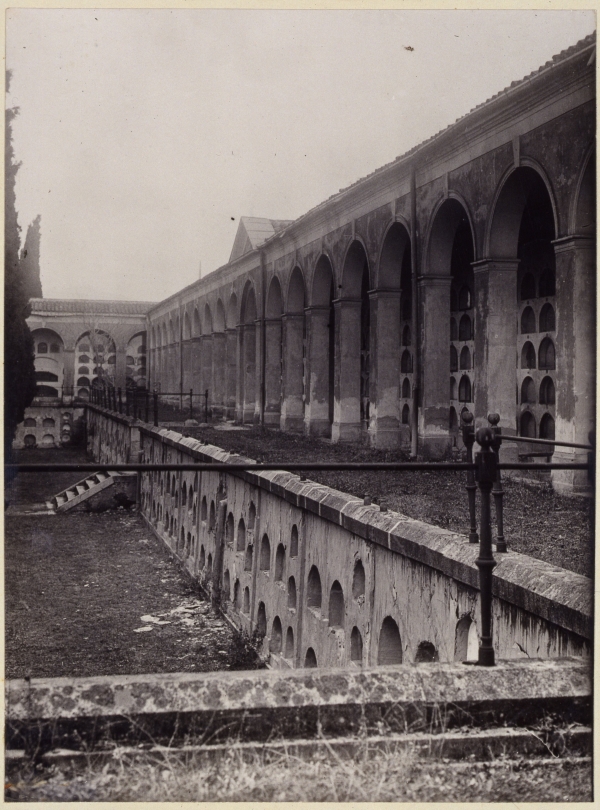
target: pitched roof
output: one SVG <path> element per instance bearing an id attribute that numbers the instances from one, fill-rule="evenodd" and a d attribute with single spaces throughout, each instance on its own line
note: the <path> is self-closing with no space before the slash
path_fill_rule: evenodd
<path id="1" fill-rule="evenodd" d="M 128 301 L 107 301 L 76 299 L 57 299 L 33 298 L 30 301 L 32 315 L 46 313 L 90 314 L 115 315 L 144 315 L 156 304 L 152 302 Z"/>
<path id="2" fill-rule="evenodd" d="M 273 220 L 265 218 L 249 217 L 243 216 L 240 220 L 229 261 L 231 262 L 248 252 L 255 249 L 277 233 L 293 222 L 293 220 Z"/>

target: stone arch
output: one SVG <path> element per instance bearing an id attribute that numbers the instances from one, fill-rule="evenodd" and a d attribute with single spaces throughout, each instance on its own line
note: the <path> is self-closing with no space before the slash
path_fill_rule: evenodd
<path id="1" fill-rule="evenodd" d="M 232 292 L 229 298 L 226 315 L 226 323 L 227 329 L 231 329 L 235 328 L 238 324 L 238 310 L 237 297 L 235 293 L 236 292 Z"/>
<path id="2" fill-rule="evenodd" d="M 193 309 L 193 323 L 192 321 L 193 335 L 197 337 L 202 334 L 202 328 L 201 321 L 199 313 L 197 306 Z"/>
<path id="3" fill-rule="evenodd" d="M 306 306 L 306 287 L 302 270 L 299 265 L 295 265 L 290 276 L 287 289 L 285 312 L 287 314 L 303 314 Z"/>
<path id="4" fill-rule="evenodd" d="M 387 616 L 384 620 L 382 624 L 379 636 L 378 653 L 378 665 L 398 664 L 402 663 L 402 644 L 398 624 L 391 616 Z"/>
<path id="5" fill-rule="evenodd" d="M 183 322 L 183 340 L 189 340 L 192 336 L 192 326 L 190 317 L 187 309 L 184 313 Z"/>
<path id="6" fill-rule="evenodd" d="M 339 360 L 335 369 L 335 408 L 332 438 L 336 440 L 356 440 L 361 432 L 368 428 L 371 414 L 371 311 L 369 293 L 372 287 L 371 272 L 367 252 L 361 240 L 355 237 L 347 249 L 342 268 L 340 296 L 336 306 L 336 317 L 340 323 L 336 325 L 336 356 Z"/>
<path id="7" fill-rule="evenodd" d="M 363 645 L 362 636 L 357 626 L 354 626 L 351 633 L 351 653 L 350 657 L 352 662 L 356 664 L 362 664 L 363 656 Z"/>
<path id="8" fill-rule="evenodd" d="M 250 542 L 246 548 L 244 566 L 244 570 L 248 572 L 252 571 L 253 555 L 253 546 Z"/>
<path id="9" fill-rule="evenodd" d="M 539 404 L 546 406 L 554 406 L 556 400 L 555 385 L 553 379 L 548 375 L 543 378 L 540 385 L 539 398 Z"/>
<path id="10" fill-rule="evenodd" d="M 286 633 L 285 649 L 284 654 L 285 659 L 292 659 L 294 652 L 294 640 L 293 627 L 289 626 Z"/>
<path id="11" fill-rule="evenodd" d="M 314 564 L 310 569 L 307 581 L 307 606 L 320 610 L 322 603 L 322 591 L 320 575 L 317 567 Z"/>
<path id="12" fill-rule="evenodd" d="M 264 533 L 261 541 L 260 552 L 259 567 L 261 571 L 269 571 L 271 566 L 271 549 L 268 535 Z"/>
<path id="13" fill-rule="evenodd" d="M 521 315 L 521 334 L 533 334 L 537 332 L 536 319 L 535 312 L 531 306 L 526 306 Z"/>
<path id="14" fill-rule="evenodd" d="M 403 219 L 399 218 L 388 226 L 383 238 L 377 264 L 376 285 L 377 289 L 393 289 L 400 290 L 401 284 L 401 273 L 403 261 L 407 251 L 410 259 L 410 229 L 408 223 Z"/>
<path id="15" fill-rule="evenodd" d="M 459 229 L 470 236 L 470 245 L 461 246 L 461 250 L 468 253 L 473 257 L 471 261 L 475 261 L 476 253 L 475 233 L 469 209 L 464 199 L 457 194 L 453 193 L 447 197 L 439 201 L 431 214 L 424 257 L 423 275 L 446 276 L 451 276 L 452 251 L 457 233 Z"/>
<path id="16" fill-rule="evenodd" d="M 335 580 L 331 587 L 329 597 L 329 611 L 328 618 L 330 629 L 343 629 L 345 622 L 345 607 L 343 590 L 339 581 Z"/>
<path id="17" fill-rule="evenodd" d="M 308 434 L 329 437 L 333 420 L 334 406 L 335 333 L 336 327 L 336 314 L 333 302 L 335 295 L 333 266 L 328 256 L 322 253 L 317 262 L 313 274 L 309 307 L 307 312 L 308 370 L 308 403 L 304 418 L 308 423 Z"/>
<path id="18" fill-rule="evenodd" d="M 282 647 L 282 625 L 280 617 L 276 616 L 273 621 L 271 629 L 269 648 L 270 652 L 277 654 L 281 653 Z"/>
<path id="19" fill-rule="evenodd" d="M 521 399 L 520 397 L 521 404 L 536 404 L 536 388 L 533 380 L 530 376 L 524 377 L 521 387 Z"/>
<path id="20" fill-rule="evenodd" d="M 267 623 L 266 610 L 265 603 L 261 601 L 258 606 L 257 615 L 257 630 L 260 635 L 264 637 L 266 635 L 267 627 Z"/>
<path id="21" fill-rule="evenodd" d="M 233 547 L 234 539 L 235 528 L 234 523 L 234 517 L 232 512 L 229 512 L 226 522 L 226 542 L 229 547 Z"/>
<path id="22" fill-rule="evenodd" d="M 556 238 L 557 228 L 557 208 L 551 184 L 543 169 L 536 162 L 522 159 L 520 167 L 510 169 L 502 178 L 496 191 L 486 229 L 485 244 L 485 254 L 496 259 L 512 259 L 518 254 L 519 238 L 523 216 L 528 205 L 539 203 L 545 198 L 544 207 L 549 204 L 552 226 L 552 239 Z"/>
<path id="23" fill-rule="evenodd" d="M 225 329 L 225 311 L 223 303 L 220 297 L 217 300 L 215 308 L 215 315 L 213 323 L 213 332 L 223 332 Z"/>
<path id="24" fill-rule="evenodd" d="M 553 417 L 550 413 L 545 413 L 540 420 L 539 433 L 539 438 L 549 440 L 555 440 L 555 421 Z"/>
<path id="25" fill-rule="evenodd" d="M 288 586 L 287 590 L 288 598 L 288 608 L 291 610 L 296 610 L 297 604 L 297 592 L 295 580 L 294 576 L 290 576 L 288 580 Z"/>
<path id="26" fill-rule="evenodd" d="M 208 335 L 212 334 L 213 328 L 213 322 L 211 309 L 208 302 L 206 302 L 204 308 L 204 314 L 202 324 L 202 335 Z"/>
<path id="27" fill-rule="evenodd" d="M 528 409 L 521 414 L 519 425 L 519 435 L 528 438 L 536 438 L 536 421 L 534 416 Z"/>
<path id="28" fill-rule="evenodd" d="M 415 663 L 430 663 L 439 661 L 439 656 L 438 651 L 433 643 L 428 641 L 421 641 L 418 646 L 415 658 Z"/>
<path id="29" fill-rule="evenodd" d="M 365 595 L 366 585 L 366 579 L 365 570 L 362 562 L 359 558 L 355 564 L 353 573 L 352 590 L 352 596 L 356 601 Z"/>
<path id="30" fill-rule="evenodd" d="M 596 232 L 596 150 L 592 147 L 586 156 L 579 178 L 572 204 L 572 209 L 570 215 L 570 233 L 594 237 Z"/>
<path id="31" fill-rule="evenodd" d="M 246 531 L 244 519 L 241 517 L 238 523 L 237 534 L 237 538 L 236 551 L 241 552 L 245 551 L 246 545 Z"/>
<path id="32" fill-rule="evenodd" d="M 313 648 L 309 647 L 306 652 L 304 664 L 304 668 L 317 668 L 317 660 L 315 652 Z"/>
<path id="33" fill-rule="evenodd" d="M 243 603 L 242 612 L 249 616 L 250 610 L 250 591 L 248 586 L 244 587 L 243 599 Z"/>
<path id="34" fill-rule="evenodd" d="M 275 573 L 274 577 L 276 581 L 282 582 L 284 577 L 285 569 L 285 549 L 283 544 L 279 543 L 277 547 L 275 559 Z"/>
<path id="35" fill-rule="evenodd" d="M 297 524 L 293 524 L 291 532 L 290 547 L 290 557 L 298 557 L 299 538 Z"/>
<path id="36" fill-rule="evenodd" d="M 478 642 L 477 629 L 475 623 L 469 615 L 461 617 L 456 626 L 455 639 L 454 662 L 461 662 L 469 661 L 473 662 L 478 660 Z"/>

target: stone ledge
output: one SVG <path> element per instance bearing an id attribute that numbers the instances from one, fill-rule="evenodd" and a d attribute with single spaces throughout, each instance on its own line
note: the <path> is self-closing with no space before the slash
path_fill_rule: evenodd
<path id="1" fill-rule="evenodd" d="M 392 511 L 382 513 L 375 506 L 365 506 L 361 499 L 308 480 L 302 483 L 297 475 L 282 471 L 231 472 L 252 484 L 274 493 L 298 507 L 318 515 L 356 535 L 437 570 L 474 589 L 479 590 L 479 573 L 475 563 L 478 553 L 478 545 L 468 543 L 466 537 Z M 507 554 L 496 554 L 497 566 L 494 571 L 493 595 L 588 640 L 593 633 L 592 605 L 593 584 L 591 579 L 510 550 Z M 217 447 L 182 438 L 180 434 L 143 425 L 140 431 L 190 455 L 198 461 L 243 462 L 257 463 L 252 460 L 230 454 Z"/>

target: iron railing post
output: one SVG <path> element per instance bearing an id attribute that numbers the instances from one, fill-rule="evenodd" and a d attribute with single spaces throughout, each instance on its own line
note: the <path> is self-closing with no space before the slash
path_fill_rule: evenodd
<path id="1" fill-rule="evenodd" d="M 126 415 L 127 416 L 131 415 L 130 414 L 130 390 L 126 387 L 125 397 Z"/>
<path id="2" fill-rule="evenodd" d="M 468 496 L 469 514 L 470 520 L 469 543 L 478 543 L 479 541 L 476 524 L 476 493 L 477 487 L 473 470 L 468 470 L 466 488 Z M 474 417 L 470 412 L 466 411 L 462 416 L 463 425 L 462 430 L 463 441 L 465 445 L 467 453 L 467 463 L 473 463 L 473 447 L 475 440 Z"/>
<path id="3" fill-rule="evenodd" d="M 153 391 L 153 405 L 154 418 L 153 420 L 155 428 L 158 426 L 158 395 L 157 391 Z"/>
<path id="4" fill-rule="evenodd" d="M 118 391 L 118 410 L 119 414 L 122 414 L 123 410 L 122 394 L 122 390 L 119 386 Z"/>
<path id="5" fill-rule="evenodd" d="M 190 397 L 190 412 L 189 416 L 190 420 L 193 419 L 193 389 L 190 389 L 189 395 Z"/>
<path id="6" fill-rule="evenodd" d="M 496 478 L 492 490 L 495 506 L 497 528 L 496 551 L 499 553 L 505 553 L 508 551 L 504 535 L 503 522 L 503 489 L 500 470 L 498 467 Z M 488 422 L 493 433 L 492 448 L 496 456 L 497 461 L 499 462 L 499 453 L 502 442 L 502 431 L 498 424 L 500 420 L 500 416 L 496 413 L 492 413 L 488 415 Z"/>
<path id="7" fill-rule="evenodd" d="M 145 422 L 148 423 L 149 421 L 149 392 L 146 388 L 145 395 Z"/>
<path id="8" fill-rule="evenodd" d="M 493 434 L 490 428 L 484 427 L 477 430 L 476 439 L 482 450 L 475 455 L 476 473 L 476 479 L 481 495 L 480 538 L 479 555 L 475 563 L 479 569 L 481 617 L 481 636 L 478 659 L 478 664 L 482 666 L 495 666 L 495 656 L 492 641 L 492 575 L 493 569 L 496 565 L 492 551 L 491 520 L 491 490 L 496 479 L 497 469 L 497 462 L 495 452 L 491 449 Z"/>

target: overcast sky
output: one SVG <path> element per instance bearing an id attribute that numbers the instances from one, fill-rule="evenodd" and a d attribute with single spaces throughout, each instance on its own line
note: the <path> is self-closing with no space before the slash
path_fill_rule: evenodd
<path id="1" fill-rule="evenodd" d="M 17 202 L 23 240 L 28 222 L 42 214 L 41 270 L 44 297 L 161 300 L 199 277 L 228 261 L 240 215 L 293 220 L 332 194 L 398 156 L 596 29 L 592 11 L 329 11 L 12 9 L 7 12 L 7 65 L 13 76 L 7 106 L 21 108 L 14 125 L 14 145 L 18 161 Z"/>

